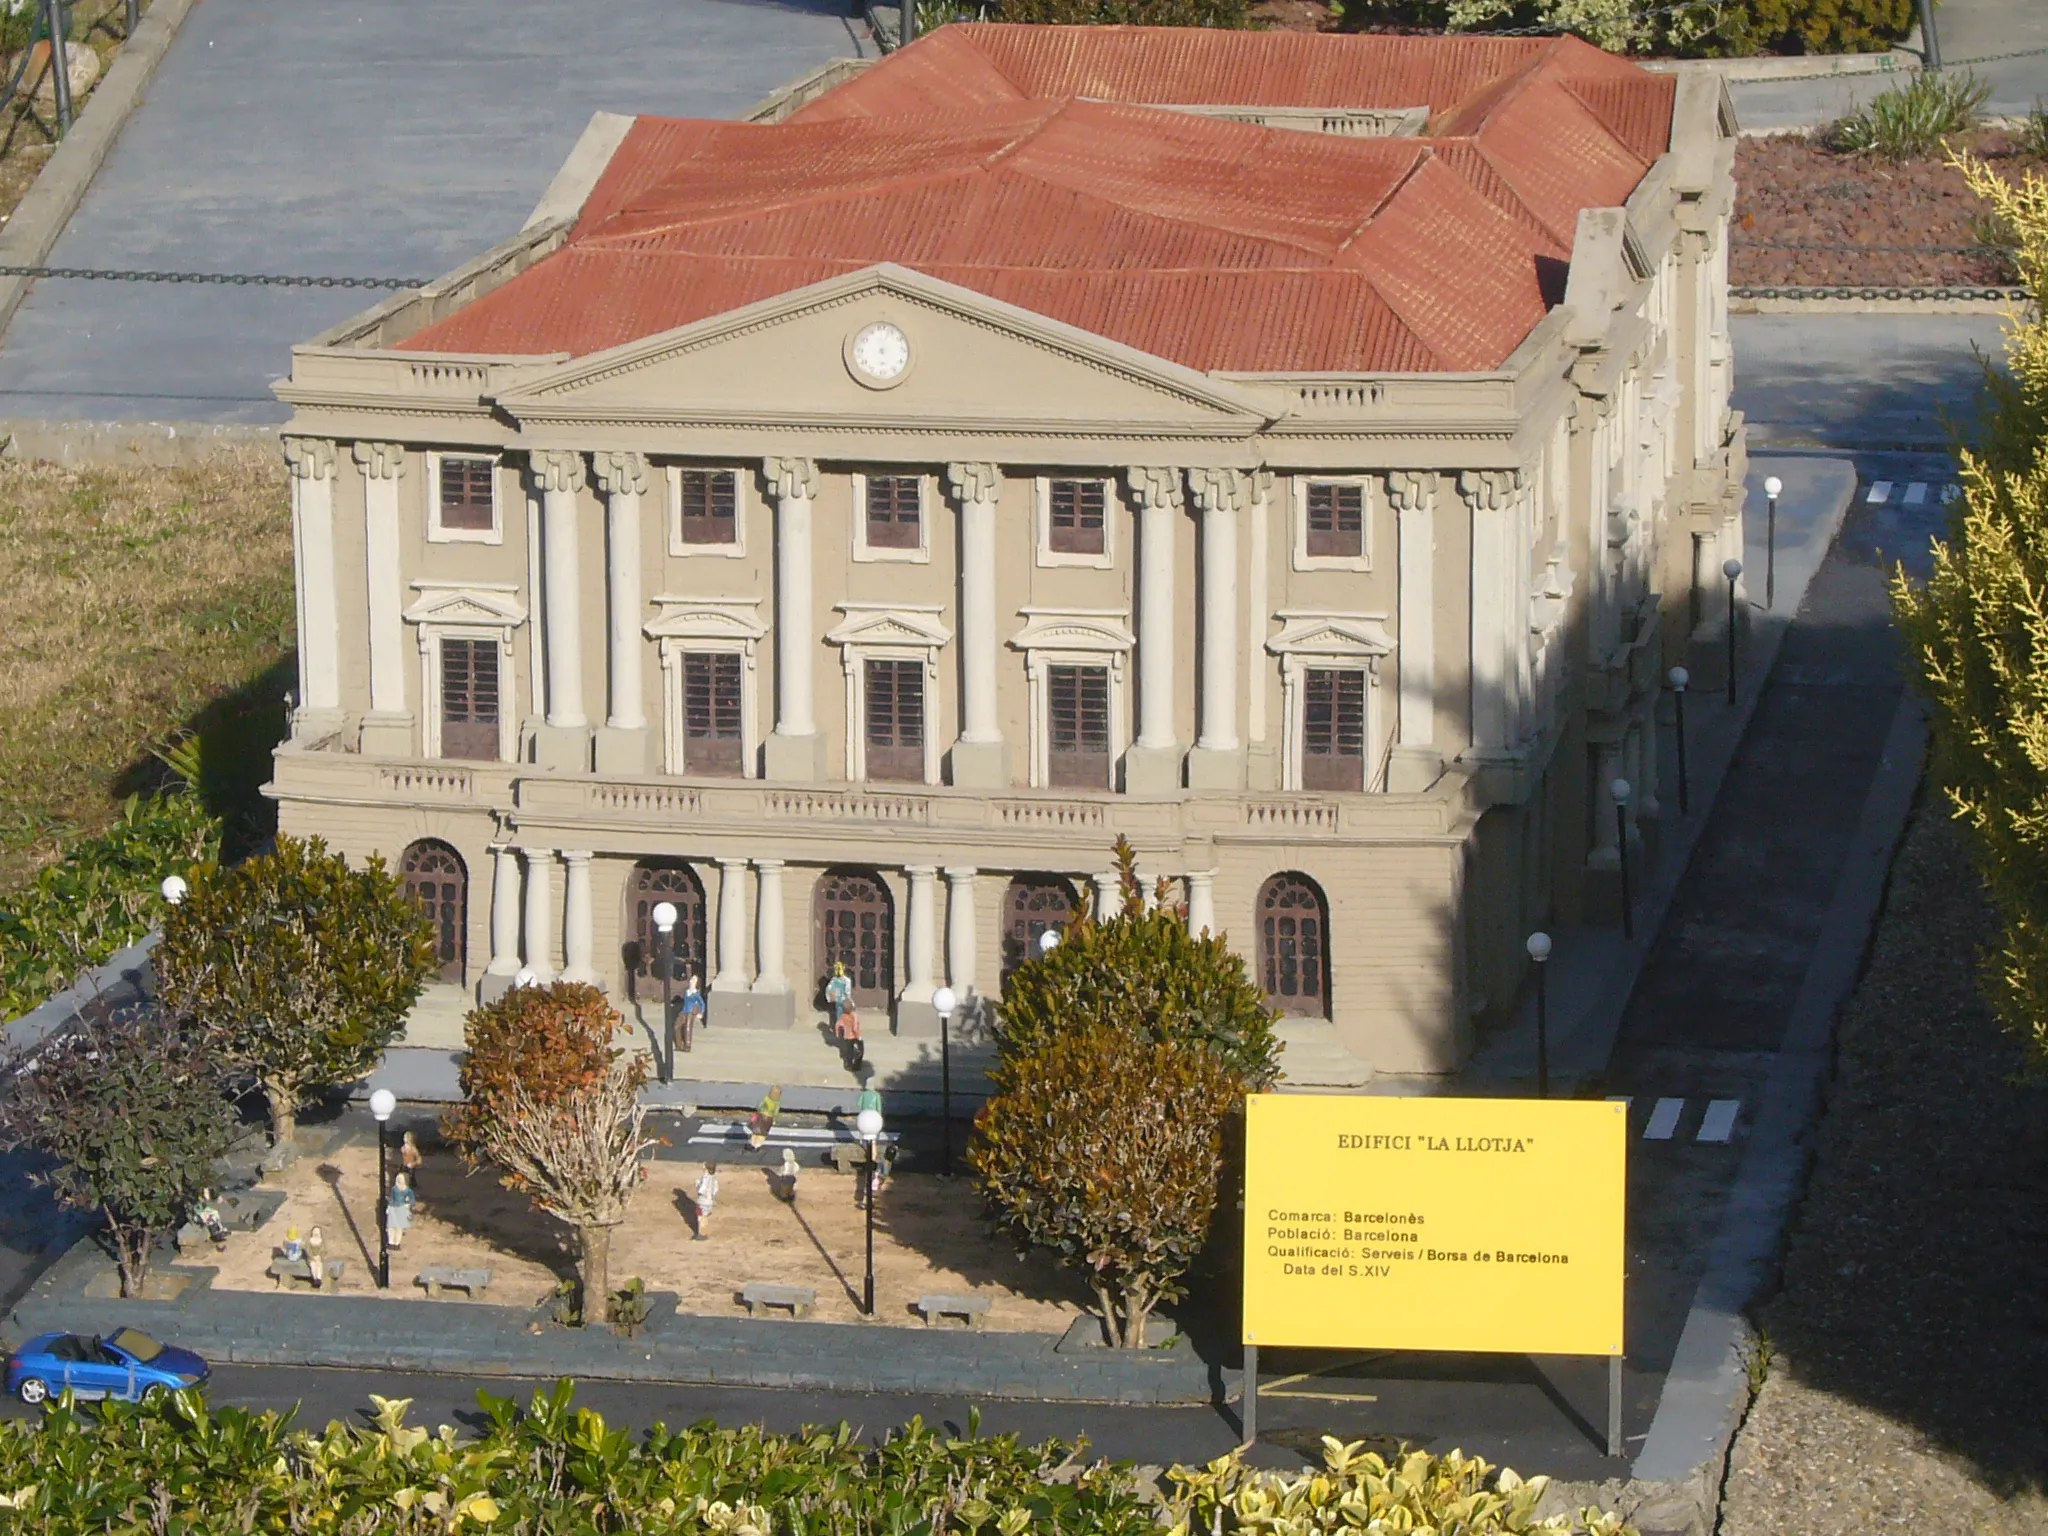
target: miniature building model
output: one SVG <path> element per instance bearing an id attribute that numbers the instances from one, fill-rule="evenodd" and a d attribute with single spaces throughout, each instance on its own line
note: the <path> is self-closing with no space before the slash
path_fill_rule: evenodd
<path id="1" fill-rule="evenodd" d="M 1710 683 L 1731 598 L 1719 567 L 1742 548 L 1743 427 L 1731 410 L 1725 262 L 1734 122 L 1719 82 L 1652 74 L 1571 39 L 1411 38 L 955 24 L 868 68 L 844 64 L 745 123 L 597 117 L 523 232 L 470 265 L 297 348 L 289 380 L 303 687 L 272 787 L 285 829 L 402 866 L 440 922 L 445 981 L 491 994 L 523 967 L 645 995 L 656 901 L 679 906 L 679 969 L 708 977 L 711 1023 L 783 1028 L 812 1016 L 835 960 L 900 1033 L 933 1032 L 936 985 L 991 999 L 1038 934 L 1086 900 L 1115 900 L 1110 844 L 1128 834 L 1145 874 L 1175 880 L 1195 924 L 1228 933 L 1278 1007 L 1385 1072 L 1455 1068 L 1480 1016 L 1512 1004 L 1531 927 L 1618 920 L 1616 777 L 1632 782 L 1625 835 L 1655 857 L 1659 682 L 1682 659 Z"/>

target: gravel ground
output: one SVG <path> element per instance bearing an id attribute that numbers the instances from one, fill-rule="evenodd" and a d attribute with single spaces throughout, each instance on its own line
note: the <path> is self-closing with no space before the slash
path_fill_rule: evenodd
<path id="1" fill-rule="evenodd" d="M 1737 286 L 1860 284 L 2008 284 L 2017 281 L 2010 262 L 2003 254 L 1920 250 L 1874 250 L 1869 247 L 1960 247 L 1980 244 L 1983 231 L 1973 226 L 1985 207 L 1941 153 L 1893 163 L 1838 154 L 1808 136 L 1743 139 L 1736 158 L 1737 201 L 1730 253 L 1730 279 Z M 1957 141 L 2011 182 L 2048 169 L 2048 163 L 2016 153 L 2010 133 L 1988 130 Z M 1784 249 L 1819 245 L 1865 249 Z"/>
<path id="2" fill-rule="evenodd" d="M 1936 802 L 1918 811 L 1896 864 L 1868 970 L 1840 1023 L 1837 1067 L 1806 1198 L 1792 1230 L 1781 1290 L 1757 1318 L 1775 1358 L 1733 1449 L 1722 1517 L 1722 1536 L 1865 1536 L 1872 1532 L 2048 1533 L 2048 1362 L 2048 1090 L 2019 1083 L 2020 1051 L 1978 998 L 1972 961 L 1990 920 L 1959 836 Z"/>

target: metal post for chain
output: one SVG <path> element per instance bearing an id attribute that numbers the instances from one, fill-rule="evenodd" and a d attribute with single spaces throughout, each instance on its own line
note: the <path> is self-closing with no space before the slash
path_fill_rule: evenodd
<path id="1" fill-rule="evenodd" d="M 1941 71 L 1942 63 L 1933 13 L 1933 0 L 1917 0 L 1918 11 L 1923 37 L 1923 68 L 1934 71 Z"/>
<path id="2" fill-rule="evenodd" d="M 1243 1445 L 1250 1446 L 1256 1442 L 1257 1434 L 1258 1366 L 1258 1346 L 1254 1343 L 1246 1343 L 1243 1347 L 1244 1370 L 1243 1387 L 1241 1395 L 1241 1428 Z"/>
<path id="3" fill-rule="evenodd" d="M 140 0 L 126 0 L 125 37 L 133 36 L 139 24 L 140 8 Z"/>
<path id="4" fill-rule="evenodd" d="M 1609 1355 L 1607 1434 L 1607 1455 L 1611 1458 L 1623 1455 L 1622 1413 L 1623 1355 Z"/>
<path id="5" fill-rule="evenodd" d="M 44 13 L 50 44 L 49 56 L 60 138 L 69 133 L 73 120 L 73 107 L 69 80 L 67 35 L 68 29 L 64 0 L 45 0 Z"/>

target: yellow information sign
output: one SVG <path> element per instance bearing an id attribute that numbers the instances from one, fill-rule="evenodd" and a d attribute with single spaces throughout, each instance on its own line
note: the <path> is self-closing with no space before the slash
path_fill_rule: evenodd
<path id="1" fill-rule="evenodd" d="M 1622 1352 L 1627 1105 L 1617 1102 L 1263 1094 L 1249 1098 L 1245 1218 L 1244 1342 L 1264 1347 L 1297 1346 L 1598 1355 Z"/>

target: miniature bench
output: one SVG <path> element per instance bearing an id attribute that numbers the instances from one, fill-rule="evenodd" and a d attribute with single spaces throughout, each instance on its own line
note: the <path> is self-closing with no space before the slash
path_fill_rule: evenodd
<path id="1" fill-rule="evenodd" d="M 347 1261 L 338 1259 L 323 1262 L 324 1278 L 315 1272 L 311 1259 L 291 1260 L 280 1258 L 269 1263 L 266 1273 L 273 1279 L 275 1288 L 283 1289 L 288 1281 L 303 1281 L 313 1289 L 337 1289 L 341 1284 Z"/>
<path id="2" fill-rule="evenodd" d="M 981 1295 L 935 1293 L 920 1296 L 915 1308 L 923 1315 L 925 1326 L 930 1327 L 941 1316 L 960 1316 L 970 1330 L 979 1330 L 987 1318 L 991 1305 L 990 1298 Z"/>
<path id="3" fill-rule="evenodd" d="M 491 1284 L 492 1270 L 488 1267 L 465 1268 L 444 1266 L 429 1266 L 421 1270 L 415 1277 L 415 1283 L 424 1286 L 429 1298 L 438 1298 L 445 1288 L 461 1289 L 471 1300 L 482 1296 Z"/>
<path id="4" fill-rule="evenodd" d="M 809 1287 L 761 1282 L 750 1282 L 741 1289 L 741 1300 L 747 1307 L 750 1316 L 758 1315 L 759 1309 L 766 1307 L 788 1307 L 795 1318 L 807 1317 L 815 1305 L 816 1291 Z"/>

